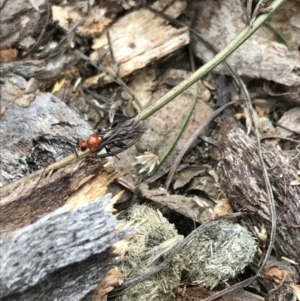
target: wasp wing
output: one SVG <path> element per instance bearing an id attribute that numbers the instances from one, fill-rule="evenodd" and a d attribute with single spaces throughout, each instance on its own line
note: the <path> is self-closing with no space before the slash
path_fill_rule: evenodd
<path id="1" fill-rule="evenodd" d="M 107 132 L 99 133 L 103 139 L 99 146 L 98 150 L 102 149 L 106 146 L 113 143 L 120 142 L 124 142 L 124 140 L 130 140 L 142 135 L 147 129 L 146 123 L 144 121 L 140 120 L 133 119 L 129 119 L 123 123 L 114 127 L 108 131 Z"/>

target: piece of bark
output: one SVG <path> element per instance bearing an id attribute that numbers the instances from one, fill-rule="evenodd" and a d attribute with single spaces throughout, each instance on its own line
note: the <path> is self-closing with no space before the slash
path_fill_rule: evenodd
<path id="1" fill-rule="evenodd" d="M 233 129 L 228 136 L 228 141 L 224 148 L 223 158 L 219 164 L 218 168 L 222 187 L 230 201 L 234 210 L 250 213 L 245 218 L 253 226 L 260 228 L 263 223 L 269 236 L 271 229 L 271 220 L 270 207 L 262 171 L 259 166 L 259 160 L 256 151 L 256 143 L 251 139 L 240 129 Z M 262 154 L 267 167 L 275 202 L 277 217 L 277 228 L 274 248 L 277 256 L 284 256 L 298 263 L 300 256 L 300 185 L 290 185 L 297 177 L 297 172 L 300 168 L 300 156 L 290 157 L 277 147 L 262 144 Z M 300 271 L 300 265 L 295 267 Z"/>
<path id="2" fill-rule="evenodd" d="M 111 200 L 111 195 L 106 195 L 85 206 L 81 206 L 74 210 L 70 210 L 70 205 L 66 205 L 47 215 L 33 224 L 14 232 L 0 240 L 1 252 L 1 270 L 0 293 L 3 301 L 18 300 L 22 301 L 43 300 L 86 300 L 87 296 L 92 292 L 108 270 L 117 262 L 113 259 L 116 255 L 109 248 L 123 239 L 128 235 L 128 229 L 117 228 L 118 222 L 110 212 Z"/>
<path id="3" fill-rule="evenodd" d="M 42 0 L 34 1 L 40 11 L 37 11 L 29 1 L 17 0 L 7 0 L 1 8 L 0 29 L 1 27 L 0 36 L 0 49 L 6 48 L 11 46 L 16 43 L 20 43 L 24 38 L 31 36 L 37 36 L 40 32 L 45 24 L 47 20 L 47 0 Z"/>
<path id="4" fill-rule="evenodd" d="M 25 59 L 4 64 L 0 64 L 0 74 L 17 74 L 27 79 L 33 77 L 38 80 L 48 83 L 52 84 L 56 81 L 64 77 L 75 78 L 77 77 L 77 68 L 73 67 L 79 60 L 78 56 L 70 52 L 65 52 L 64 54 L 48 60 L 44 59 L 36 60 L 38 59 Z"/>
<path id="5" fill-rule="evenodd" d="M 50 164 L 75 151 L 76 140 L 79 138 L 86 138 L 91 132 L 90 126 L 71 108 L 61 101 L 50 94 L 37 91 L 30 94 L 24 93 L 28 82 L 19 76 L 12 76 L 5 79 L 5 83 L 1 86 L 2 92 L 1 105 L 5 107 L 14 97 L 19 96 L 6 110 L 1 119 L 1 130 L 0 137 L 2 142 L 0 148 L 3 165 L 1 166 L 0 177 L 0 184 L 2 186 L 27 174 L 28 173 Z"/>
<path id="6" fill-rule="evenodd" d="M 40 170 L 27 176 L 0 189 L 0 209 L 1 213 L 0 220 L 0 234 L 2 237 L 25 226 L 29 225 L 44 216 L 64 205 L 71 195 L 89 183 L 93 178 L 98 180 L 96 188 L 88 189 L 93 193 L 92 197 L 96 198 L 104 194 L 107 185 L 115 179 L 119 175 L 116 173 L 110 173 L 103 169 L 103 163 L 93 160 L 84 165 L 82 161 L 73 163 L 66 167 L 57 171 L 50 176 L 45 177 L 43 174 L 44 170 Z"/>
<path id="7" fill-rule="evenodd" d="M 76 23 L 81 21 L 84 17 L 86 20 L 78 28 L 76 32 L 81 36 L 87 39 L 94 38 L 100 36 L 103 31 L 106 27 L 110 25 L 116 17 L 118 13 L 122 12 L 122 8 L 121 4 L 114 1 L 106 0 L 92 3 L 86 0 L 84 1 L 72 1 L 72 3 L 63 1 L 59 1 L 62 3 L 56 3 L 57 5 L 53 4 L 51 8 L 52 14 L 52 21 L 58 25 L 63 31 L 68 32 Z"/>
<path id="8" fill-rule="evenodd" d="M 112 61 L 111 56 L 107 56 L 102 60 L 101 64 L 113 73 L 114 62 L 118 64 L 119 76 L 123 77 L 143 68 L 147 65 L 156 61 L 174 52 L 189 43 L 189 33 L 187 28 L 178 29 L 166 24 L 164 20 L 147 9 L 142 8 L 132 12 L 119 19 L 110 27 L 109 32 L 113 51 L 116 62 Z M 100 38 L 94 38 L 92 48 L 94 50 L 89 57 L 93 60 L 98 60 L 98 49 L 108 49 L 108 42 L 106 34 L 104 32 Z M 103 73 L 86 79 L 83 85 L 86 88 L 97 85 L 101 79 L 105 82 L 110 82 L 114 79 Z M 182 4 L 179 8 L 181 13 L 185 7 L 185 2 L 181 0 Z"/>
<path id="9" fill-rule="evenodd" d="M 108 271 L 104 278 L 99 282 L 96 289 L 95 290 L 92 298 L 91 301 L 107 301 L 107 294 L 111 291 L 112 291 L 114 287 L 118 285 L 121 277 L 121 273 L 120 268 L 116 267 Z"/>
<path id="10" fill-rule="evenodd" d="M 292 137 L 296 132 L 299 136 L 300 134 L 300 107 L 295 107 L 285 112 L 279 120 L 278 123 L 275 134 L 282 137 Z M 286 129 L 290 129 L 294 132 L 292 132 Z"/>
<path id="11" fill-rule="evenodd" d="M 109 183 L 120 174 L 103 169 L 104 161 L 93 160 L 86 162 L 79 160 L 45 177 L 43 169 L 28 175 L 19 180 L 0 188 L 0 205 L 1 215 L 0 219 L 1 237 L 0 243 L 1 253 L 1 268 L 0 293 L 3 300 L 90 300 L 94 289 L 99 281 L 116 263 L 109 248 L 127 236 L 128 230 L 117 230 L 118 224 L 107 208 L 112 205 L 108 196 L 90 204 L 89 203 L 105 194 Z M 14 171 L 14 161 L 18 169 L 21 160 L 30 150 L 33 140 L 40 142 L 36 145 L 44 145 L 46 152 L 63 155 L 67 152 L 74 152 L 75 140 L 79 137 L 85 138 L 89 132 L 89 127 L 75 112 L 60 101 L 49 94 L 39 94 L 32 102 L 28 102 L 25 107 L 20 107 L 22 95 L 6 111 L 1 120 L 5 127 L 1 134 L 6 144 L 1 146 L 2 154 L 7 154 L 4 166 Z M 21 78 L 14 77 L 13 84 L 19 83 L 18 88 L 22 93 L 27 83 Z M 10 99 L 9 95 L 4 95 L 3 102 Z M 53 144 L 43 143 L 43 139 Z"/>
<path id="12" fill-rule="evenodd" d="M 173 185 L 173 189 L 176 190 L 183 187 L 190 182 L 197 176 L 205 174 L 207 169 L 206 166 L 198 165 L 191 165 L 179 172 L 178 173 L 177 177 Z"/>
<path id="13" fill-rule="evenodd" d="M 300 54 L 296 49 L 292 51 L 288 50 L 286 46 L 277 42 L 274 38 L 272 41 L 269 37 L 260 36 L 262 31 L 258 31 L 225 60 L 241 76 L 253 79 L 261 78 L 288 86 L 299 86 L 300 82 L 300 74 L 299 70 L 300 64 Z M 215 1 L 191 1 L 187 13 L 189 20 L 195 15 L 194 25 L 193 29 L 197 31 L 203 38 L 214 46 L 217 52 L 223 49 L 236 38 L 245 27 L 246 14 L 241 2 L 237 0 L 224 1 L 219 0 Z M 198 39 L 192 39 L 191 43 L 197 57 L 202 61 L 207 62 L 213 58 L 215 54 L 208 50 L 206 46 Z M 228 74 L 228 69 L 222 64 L 214 69 L 215 72 Z M 299 16 L 291 14 L 286 17 L 285 23 L 292 22 L 293 16 L 297 21 Z M 275 14 L 280 15 L 280 8 Z M 293 31 L 293 27 L 297 30 L 295 26 L 291 26 L 291 31 Z M 300 4 L 293 3 L 295 6 Z"/>

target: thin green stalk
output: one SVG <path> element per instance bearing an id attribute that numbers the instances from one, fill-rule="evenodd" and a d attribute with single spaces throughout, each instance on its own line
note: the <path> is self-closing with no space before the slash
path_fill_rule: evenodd
<path id="1" fill-rule="evenodd" d="M 191 76 L 187 79 L 182 82 L 171 90 L 161 98 L 154 104 L 144 110 L 135 117 L 139 119 L 145 120 L 180 94 L 196 82 L 213 69 L 218 65 L 237 49 L 241 45 L 252 35 L 256 32 L 265 21 L 287 0 L 275 0 L 272 5 L 272 9 L 267 13 L 259 16 L 256 20 L 251 28 L 249 27 L 245 28 L 231 43 L 212 59 L 200 68 Z"/>
<path id="2" fill-rule="evenodd" d="M 150 176 L 152 176 L 156 172 L 159 167 L 164 161 L 173 149 L 177 143 L 187 125 L 188 122 L 193 112 L 197 102 L 198 96 L 198 86 L 196 82 L 195 86 L 196 84 L 195 94 L 192 105 L 188 112 L 173 142 L 172 143 L 166 150 L 159 160 L 159 163 L 152 172 Z"/>
<path id="3" fill-rule="evenodd" d="M 274 33 L 288 49 L 289 50 L 291 51 L 291 46 L 288 41 L 282 33 L 278 30 L 271 24 L 268 22 L 266 22 L 265 25 L 271 29 Z"/>
<path id="4" fill-rule="evenodd" d="M 250 24 L 251 18 L 252 4 L 253 0 L 247 0 L 246 13 L 247 13 L 246 18 L 247 24 Z"/>

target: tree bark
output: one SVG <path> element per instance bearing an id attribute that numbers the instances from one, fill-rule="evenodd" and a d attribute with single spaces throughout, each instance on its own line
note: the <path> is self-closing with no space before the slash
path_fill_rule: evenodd
<path id="1" fill-rule="evenodd" d="M 0 49 L 11 47 L 15 43 L 19 42 L 23 39 L 30 36 L 37 36 L 45 24 L 47 20 L 47 1 L 39 1 L 39 11 L 37 11 L 29 1 L 17 0 L 13 1 L 5 1 L 1 9 L 1 13 L 0 24 L 1 28 L 0 39 L 1 43 Z"/>
<path id="2" fill-rule="evenodd" d="M 219 164 L 218 168 L 221 180 L 221 184 L 232 205 L 235 210 L 249 213 L 247 220 L 251 225 L 260 228 L 262 224 L 266 227 L 267 233 L 270 234 L 271 224 L 270 206 L 266 190 L 262 171 L 259 166 L 256 143 L 251 139 L 240 129 L 234 129 L 229 133 L 228 140 L 225 146 L 223 158 Z M 296 155 L 292 157 L 285 153 L 280 148 L 262 144 L 262 154 L 266 164 L 274 196 L 277 216 L 277 228 L 274 248 L 278 257 L 283 256 L 287 257 L 299 263 L 300 253 L 300 185 L 293 185 L 293 183 L 298 177 L 297 173 L 300 168 L 300 157 Z M 300 265 L 295 267 L 300 271 Z"/>
<path id="3" fill-rule="evenodd" d="M 117 262 L 118 250 L 110 248 L 127 237 L 130 229 L 122 229 L 110 211 L 112 204 L 111 195 L 106 195 L 107 185 L 120 175 L 104 168 L 105 160 L 76 160 L 75 151 L 76 139 L 87 137 L 90 132 L 90 127 L 78 114 L 50 94 L 42 93 L 37 89 L 30 93 L 26 92 L 28 82 L 18 75 L 7 76 L 3 86 L 1 105 L 5 106 L 1 119 L 1 157 L 2 161 L 0 183 L 7 186 L 0 187 L 0 251 L 1 257 L 0 294 L 3 301 L 22 300 L 91 300 L 92 294 L 98 283 Z M 46 174 L 44 167 L 64 157 L 61 162 L 72 156 L 65 167 Z M 9 182 L 19 178 L 16 182 Z"/>
<path id="4" fill-rule="evenodd" d="M 110 247 L 126 237 L 129 229 L 116 229 L 118 222 L 110 212 L 111 194 L 104 197 L 100 198 L 89 204 L 70 211 L 70 206 L 66 205 L 45 216 L 33 224 L 16 231 L 5 237 L 0 241 L 1 251 L 1 276 L 0 293 L 3 301 L 18 300 L 26 301 L 39 300 L 85 300 L 91 293 L 105 274 L 117 262 L 113 259 L 117 254 L 110 251 Z"/>

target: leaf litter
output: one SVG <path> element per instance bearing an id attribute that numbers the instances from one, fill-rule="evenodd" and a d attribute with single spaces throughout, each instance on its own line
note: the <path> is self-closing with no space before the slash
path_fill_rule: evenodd
<path id="1" fill-rule="evenodd" d="M 11 41 L 5 40 L 3 46 L 12 48 L 13 52 L 7 53 L 7 49 L 0 49 L 5 56 L 0 67 L 4 73 L 15 72 L 27 79 L 33 77 L 39 81 L 40 93 L 44 93 L 56 84 L 56 94 L 73 106 L 95 127 L 100 124 L 105 125 L 122 115 L 131 117 L 140 111 L 132 103 L 131 97 L 123 97 L 125 88 L 113 82 L 120 83 L 105 72 L 100 72 L 72 52 L 73 47 L 89 55 L 90 61 L 98 61 L 112 73 L 125 80 L 130 90 L 141 103 L 142 108 L 146 108 L 191 74 L 185 46 L 190 45 L 199 61 L 197 66 L 213 57 L 205 46 L 196 39 L 191 39 L 187 28 L 178 29 L 170 25 L 135 1 L 118 1 L 111 5 L 106 1 L 89 10 L 86 1 L 71 4 L 52 5 L 52 21 L 58 21 L 50 39 L 43 42 L 46 56 L 40 59 L 35 55 L 42 52 L 41 46 L 31 59 L 24 59 L 21 64 L 16 59 L 16 53 L 26 52 L 30 46 L 24 39 L 36 36 L 29 31 L 24 33 L 18 45 L 23 46 L 17 50 L 12 47 L 18 37 Z M 153 176 L 138 175 L 139 170 L 133 166 L 134 158 L 142 154 L 133 148 L 119 155 L 120 160 L 115 160 L 114 169 L 127 173 L 123 178 L 136 188 L 141 198 L 164 211 L 175 211 L 199 224 L 215 216 L 233 211 L 228 205 L 220 206 L 224 197 L 216 176 L 216 165 L 222 153 L 216 150 L 215 141 L 219 146 L 225 143 L 229 129 L 238 126 L 251 131 L 248 112 L 244 107 L 237 108 L 230 118 L 225 113 L 213 122 L 204 134 L 203 139 L 198 139 L 182 161 L 189 167 L 178 171 L 170 191 L 161 190 L 165 177 L 176 157 L 194 131 L 214 111 L 218 89 L 217 81 L 220 74 L 229 73 L 221 64 L 202 82 L 198 81 L 198 101 L 188 125 L 174 149 Z M 246 79 L 247 87 L 254 101 L 258 103 L 254 115 L 261 137 L 274 134 L 283 138 L 292 138 L 299 141 L 299 108 L 294 107 L 300 100 L 300 81 L 299 26 L 299 10 L 292 9 L 299 4 L 299 0 L 287 1 L 278 13 L 271 18 L 270 25 L 276 27 L 288 41 L 289 50 L 269 27 L 264 27 L 227 59 L 228 63 L 242 76 Z M 159 1 L 155 4 L 157 9 L 167 8 L 166 12 L 188 24 L 193 20 L 192 26 L 220 52 L 245 26 L 245 13 L 240 1 L 225 1 L 196 1 L 189 3 L 185 1 Z M 147 119 L 149 129 L 139 142 L 138 149 L 147 151 L 160 158 L 165 150 L 172 142 L 192 102 L 196 89 L 192 87 Z M 243 99 L 229 82 L 226 86 L 232 99 Z M 274 144 L 289 150 L 295 148 L 294 144 L 284 145 L 278 138 Z M 47 56 L 47 50 L 56 47 L 59 51 L 54 57 Z M 6 96 L 12 89 L 7 82 L 1 86 Z M 45 9 L 32 1 L 33 6 L 29 13 Z M 69 37 L 62 48 L 58 47 L 61 35 Z M 86 17 L 85 21 L 72 33 L 71 27 Z M 112 42 L 110 46 L 105 29 L 108 29 Z M 20 98 L 14 104 L 26 107 Z M 81 82 L 77 88 L 74 83 L 79 77 Z M 98 54 L 104 49 L 103 59 Z M 296 176 L 292 185 L 298 185 Z"/>

